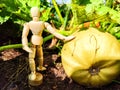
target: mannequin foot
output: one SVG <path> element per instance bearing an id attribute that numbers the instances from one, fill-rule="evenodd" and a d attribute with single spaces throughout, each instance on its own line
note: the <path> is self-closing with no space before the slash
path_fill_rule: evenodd
<path id="1" fill-rule="evenodd" d="M 43 67 L 37 67 L 38 72 L 39 71 L 43 71 L 47 69 L 46 68 L 42 66 Z"/>
<path id="2" fill-rule="evenodd" d="M 32 72 L 29 76 L 30 81 L 31 80 L 35 80 L 36 78 L 36 74 Z"/>

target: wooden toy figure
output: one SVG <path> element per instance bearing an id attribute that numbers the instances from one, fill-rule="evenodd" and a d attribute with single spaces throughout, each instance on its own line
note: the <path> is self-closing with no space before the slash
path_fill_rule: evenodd
<path id="1" fill-rule="evenodd" d="M 43 40 L 42 33 L 45 28 L 52 34 L 56 37 L 61 40 L 68 41 L 74 38 L 74 36 L 70 36 L 66 37 L 56 32 L 56 29 L 52 27 L 49 23 L 41 21 L 39 21 L 40 13 L 39 8 L 37 7 L 32 7 L 31 10 L 30 14 L 31 12 L 32 21 L 25 23 L 24 26 L 22 34 L 22 41 L 23 49 L 29 53 L 29 65 L 31 73 L 29 74 L 28 79 L 30 84 L 34 86 L 39 85 L 42 83 L 43 77 L 41 73 L 36 72 L 35 58 L 35 56 L 37 56 L 37 60 L 39 65 L 38 64 L 37 70 L 41 70 L 40 71 L 47 69 L 44 67 L 43 66 L 43 52 L 42 48 Z M 28 44 L 28 40 L 27 37 L 29 33 L 30 29 L 33 35 L 31 37 L 31 45 L 29 48 Z"/>

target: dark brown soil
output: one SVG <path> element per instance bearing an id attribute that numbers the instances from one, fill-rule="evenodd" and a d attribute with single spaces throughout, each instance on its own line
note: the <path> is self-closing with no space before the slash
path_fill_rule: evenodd
<path id="1" fill-rule="evenodd" d="M 30 85 L 29 86 L 28 79 L 28 75 L 30 72 L 28 62 L 28 53 L 27 53 L 21 49 L 12 49 L 6 50 L 2 52 L 0 52 L 0 90 L 120 90 L 120 80 L 119 76 L 118 79 L 110 84 L 109 85 L 97 88 L 91 88 L 80 85 L 73 81 L 69 78 L 66 75 L 62 66 L 61 61 L 61 57 L 56 55 L 58 54 L 57 53 L 55 49 L 46 49 L 45 45 L 44 47 L 44 66 L 48 69 L 45 71 L 41 72 L 44 78 L 43 82 L 41 85 L 34 87 Z M 9 35 L 2 31 L 3 33 L 4 34 L 0 34 L 1 39 L 0 40 L 0 46 L 8 44 L 8 41 L 10 41 L 13 43 L 18 43 L 22 40 L 18 40 L 19 38 L 16 41 L 16 38 L 12 37 L 13 36 L 9 34 Z M 8 28 L 4 28 L 6 27 L 1 25 L 0 27 L 0 31 L 3 30 L 5 31 L 7 29 L 8 31 Z M 10 30 L 14 28 L 13 27 L 12 25 L 10 26 L 8 26 Z M 7 31 L 6 31 L 7 33 L 9 32 Z M 4 24 L 7 25 L 9 24 Z"/>
<path id="2" fill-rule="evenodd" d="M 47 70 L 42 72 L 39 72 L 43 74 L 44 79 L 42 84 L 38 86 L 34 87 L 29 85 L 28 82 L 28 75 L 30 72 L 28 64 L 28 60 L 27 53 L 23 51 L 19 50 L 15 50 L 16 52 L 20 51 L 21 55 L 10 60 L 4 61 L 1 60 L 0 63 L 0 89 L 3 90 L 119 90 L 120 88 L 120 87 L 119 83 L 113 82 L 107 86 L 102 87 L 98 88 L 91 88 L 83 86 L 80 85 L 76 83 L 67 77 L 61 64 L 61 59 L 60 57 L 55 61 L 52 60 L 52 55 L 56 55 L 55 53 L 51 53 L 47 52 L 44 53 L 44 65 L 46 66 Z"/>

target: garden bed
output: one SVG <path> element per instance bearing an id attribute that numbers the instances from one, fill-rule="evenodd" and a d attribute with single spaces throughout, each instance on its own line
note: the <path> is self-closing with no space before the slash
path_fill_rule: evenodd
<path id="1" fill-rule="evenodd" d="M 90 90 L 119 90 L 120 88 L 120 87 L 119 83 L 113 82 L 110 84 L 106 86 L 97 88 L 93 88 L 82 86 L 76 83 L 67 77 L 61 64 L 61 60 L 60 57 L 54 62 L 52 59 L 52 55 L 57 55 L 54 53 L 48 53 L 51 51 L 45 52 L 44 57 L 44 64 L 47 68 L 47 70 L 43 72 L 41 72 L 43 75 L 44 79 L 42 84 L 38 86 L 34 87 L 29 85 L 28 82 L 28 75 L 30 72 L 28 64 L 28 60 L 27 53 L 23 51 L 22 51 L 20 56 L 17 57 L 7 61 L 0 61 L 0 82 L 0 89 L 3 90 Z M 119 79 L 118 77 L 117 82 Z M 17 50 L 18 52 L 20 51 L 18 50 Z"/>
<path id="2" fill-rule="evenodd" d="M 43 74 L 44 79 L 42 84 L 38 86 L 34 87 L 29 85 L 28 82 L 28 75 L 30 72 L 28 62 L 28 53 L 24 51 L 21 49 L 11 49 L 0 52 L 0 89 L 3 90 L 120 90 L 120 79 L 118 76 L 117 80 L 114 81 L 110 84 L 109 85 L 97 88 L 93 88 L 82 86 L 73 81 L 69 78 L 66 75 L 62 66 L 61 61 L 61 57 L 57 55 L 57 53 L 55 49 L 47 49 L 47 47 L 49 44 L 50 43 L 46 43 L 43 48 L 44 48 L 44 66 L 48 69 L 45 71 L 41 72 L 39 72 Z M 21 42 L 20 37 L 18 38 L 14 38 L 12 34 L 14 33 L 10 33 L 8 34 L 9 31 L 16 29 L 16 28 L 13 27 L 15 26 L 7 22 L 7 25 L 6 23 L 0 26 L 1 31 L 7 31 L 1 34 L 0 35 L 1 39 L 0 40 L 0 46 L 9 44 L 10 43 L 19 43 Z"/>

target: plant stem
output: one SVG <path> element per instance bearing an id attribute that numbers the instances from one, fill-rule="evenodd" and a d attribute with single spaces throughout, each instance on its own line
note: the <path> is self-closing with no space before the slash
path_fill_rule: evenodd
<path id="1" fill-rule="evenodd" d="M 57 4 L 56 1 L 57 0 L 52 0 L 52 2 L 54 6 L 59 17 L 62 23 L 64 23 L 64 20 L 61 14 Z"/>
<path id="2" fill-rule="evenodd" d="M 0 51 L 7 50 L 5 49 L 17 48 L 22 48 L 22 44 L 14 44 L 12 45 L 1 46 L 0 48 Z"/>
<path id="3" fill-rule="evenodd" d="M 43 39 L 43 43 L 44 43 L 54 37 L 54 35 L 50 35 L 48 36 Z"/>
<path id="4" fill-rule="evenodd" d="M 63 30 L 65 30 L 67 24 L 68 18 L 70 12 L 70 8 L 68 6 L 68 9 L 66 13 L 65 22 L 64 20 Z"/>
<path id="5" fill-rule="evenodd" d="M 106 0 L 106 6 L 107 6 L 111 8 L 113 4 L 113 0 Z"/>
<path id="6" fill-rule="evenodd" d="M 5 49 L 10 49 L 15 48 L 13 49 L 18 48 L 22 48 L 22 44 L 14 44 L 10 45 L 2 46 L 0 48 L 0 51 L 7 50 Z M 54 36 L 52 35 L 48 35 L 50 36 L 45 37 L 43 40 L 44 43 L 49 40 Z M 30 45 L 30 44 L 31 43 L 27 44 Z"/>
<path id="7" fill-rule="evenodd" d="M 111 29 L 113 27 L 117 24 L 113 23 L 111 23 L 107 29 L 106 31 L 109 32 Z"/>

